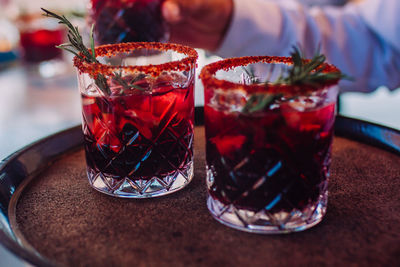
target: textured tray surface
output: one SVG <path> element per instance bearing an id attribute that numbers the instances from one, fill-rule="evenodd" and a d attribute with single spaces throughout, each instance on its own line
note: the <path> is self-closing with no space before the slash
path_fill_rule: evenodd
<path id="1" fill-rule="evenodd" d="M 210 266 L 245 266 L 338 265 L 342 264 L 400 266 L 400 260 L 400 157 L 380 149 L 342 138 L 336 137 L 333 148 L 333 159 L 331 173 L 329 202 L 327 215 L 319 225 L 304 232 L 286 235 L 259 235 L 246 233 L 231 229 L 220 224 L 211 217 L 206 206 L 204 135 L 203 127 L 196 127 L 195 144 L 195 175 L 193 181 L 182 191 L 161 198 L 145 200 L 131 200 L 114 198 L 97 192 L 90 187 L 86 178 L 84 154 L 83 149 L 65 155 L 37 177 L 21 196 L 16 209 L 16 218 L 18 230 L 29 243 L 41 254 L 57 264 L 66 265 L 108 266 L 115 265 L 148 266 L 170 265 L 179 266 L 195 265 Z"/>

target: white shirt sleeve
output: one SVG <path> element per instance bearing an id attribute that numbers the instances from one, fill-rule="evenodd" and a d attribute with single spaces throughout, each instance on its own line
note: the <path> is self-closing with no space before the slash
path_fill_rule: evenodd
<path id="1" fill-rule="evenodd" d="M 370 92 L 383 85 L 393 90 L 400 86 L 400 16 L 396 13 L 400 12 L 400 0 L 366 0 L 348 4 L 342 7 L 325 6 L 308 8 L 296 1 L 234 0 L 234 11 L 230 27 L 217 54 L 223 57 L 254 55 L 274 55 L 288 56 L 294 45 L 300 46 L 307 57 L 311 57 L 319 45 L 326 56 L 328 62 L 334 64 L 344 73 L 355 78 L 353 82 L 345 81 L 341 82 L 342 91 L 351 91 Z"/>

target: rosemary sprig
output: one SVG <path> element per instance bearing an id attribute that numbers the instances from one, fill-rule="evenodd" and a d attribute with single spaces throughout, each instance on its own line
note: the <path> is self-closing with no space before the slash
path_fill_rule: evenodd
<path id="1" fill-rule="evenodd" d="M 82 36 L 80 35 L 78 27 L 74 27 L 68 19 L 63 15 L 59 15 L 43 8 L 40 8 L 45 12 L 43 16 L 51 17 L 59 20 L 58 24 L 64 24 L 68 30 L 67 37 L 70 43 L 65 43 L 56 47 L 62 49 L 63 49 L 74 54 L 76 56 L 88 62 L 98 62 L 92 55 L 86 47 L 83 42 Z M 78 53 L 82 53 L 85 58 L 84 58 Z"/>
<path id="2" fill-rule="evenodd" d="M 300 85 L 305 85 L 313 87 L 317 87 L 319 85 L 331 80 L 336 80 L 344 78 L 349 78 L 340 72 L 333 72 L 325 73 L 323 72 L 324 68 L 320 67 L 325 63 L 326 58 L 324 54 L 320 54 L 320 49 L 318 48 L 313 57 L 308 63 L 305 63 L 304 57 L 300 50 L 296 47 L 294 47 L 294 50 L 291 55 L 293 61 L 293 65 L 289 70 L 288 75 L 284 78 L 282 74 L 274 83 L 277 84 Z"/>
<path id="3" fill-rule="evenodd" d="M 133 84 L 143 78 L 144 78 L 145 75 L 141 74 L 138 75 L 132 79 L 129 83 L 122 77 L 122 73 L 120 72 L 121 73 L 114 72 L 114 76 L 111 78 L 121 85 L 124 90 L 139 89 L 137 90 L 145 91 L 145 89 L 140 86 Z"/>
<path id="4" fill-rule="evenodd" d="M 287 75 L 281 74 L 274 82 L 268 81 L 270 80 L 265 81 L 265 85 L 277 84 L 294 85 L 306 85 L 312 87 L 316 87 L 329 81 L 344 79 L 353 79 L 339 72 L 331 72 L 325 73 L 323 72 L 324 68 L 322 65 L 324 64 L 326 59 L 325 55 L 320 54 L 320 49 L 317 50 L 311 60 L 307 62 L 298 48 L 294 46 L 294 50 L 291 54 L 293 65 L 289 67 Z M 280 93 L 276 94 L 268 93 L 257 93 L 250 96 L 242 110 L 243 113 L 251 113 L 266 110 L 278 99 L 279 99 L 284 95 Z M 257 78 L 252 74 L 246 70 L 247 75 L 254 80 Z"/>
<path id="5" fill-rule="evenodd" d="M 57 48 L 65 50 L 73 54 L 79 58 L 89 63 L 99 63 L 96 57 L 94 47 L 94 40 L 93 35 L 94 25 L 92 25 L 91 30 L 90 36 L 91 52 L 84 44 L 83 39 L 79 31 L 78 27 L 73 26 L 71 22 L 63 15 L 59 15 L 43 8 L 40 9 L 45 12 L 44 15 L 45 16 L 57 19 L 59 24 L 64 24 L 68 30 L 67 37 L 70 43 L 66 43 L 56 46 Z M 102 74 L 98 74 L 95 80 L 95 84 L 108 96 L 111 92 L 111 91 L 107 83 L 107 79 Z"/>
<path id="6" fill-rule="evenodd" d="M 252 94 L 246 103 L 242 110 L 242 113 L 247 114 L 248 114 L 262 110 L 264 110 L 275 102 L 275 101 L 283 96 L 282 94 L 277 94 L 259 93 L 255 93 L 257 94 Z"/>
<path id="7" fill-rule="evenodd" d="M 73 26 L 71 22 L 63 15 L 59 15 L 43 8 L 40 8 L 45 12 L 44 14 L 45 16 L 57 19 L 59 24 L 64 24 L 68 30 L 67 37 L 70 43 L 66 43 L 56 46 L 57 48 L 65 50 L 73 54 L 82 60 L 91 63 L 100 63 L 96 58 L 95 50 L 94 35 L 94 24 L 92 24 L 89 38 L 90 44 L 90 51 L 84 44 L 83 39 L 79 31 L 78 27 Z M 114 72 L 112 79 L 119 83 L 125 90 L 138 89 L 142 91 L 146 91 L 141 87 L 133 83 L 143 78 L 145 75 L 140 74 L 133 79 L 128 83 L 123 79 L 121 71 L 120 73 Z M 103 74 L 98 74 L 95 78 L 95 84 L 102 90 L 105 95 L 110 95 L 111 91 L 109 86 L 107 82 L 107 78 Z"/>

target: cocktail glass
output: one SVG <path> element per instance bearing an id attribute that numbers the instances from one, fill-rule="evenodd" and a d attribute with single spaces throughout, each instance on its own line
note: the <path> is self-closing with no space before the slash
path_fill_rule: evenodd
<path id="1" fill-rule="evenodd" d="M 337 80 L 327 82 L 312 86 L 279 84 L 273 82 L 280 77 L 285 77 L 292 62 L 291 58 L 266 56 L 229 59 L 210 64 L 203 68 L 200 77 L 204 85 L 205 95 L 205 104 L 206 152 L 207 170 L 208 208 L 214 218 L 225 225 L 245 231 L 259 233 L 284 233 L 303 230 L 313 226 L 320 222 L 326 212 L 328 196 L 328 183 L 335 114 L 335 105 L 338 91 Z M 324 72 L 340 72 L 334 66 L 323 64 Z"/>
<path id="2" fill-rule="evenodd" d="M 87 165 L 87 173 L 91 186 L 101 192 L 114 196 L 130 198 L 145 198 L 165 195 L 181 189 L 189 183 L 193 176 L 193 161 L 194 99 L 193 92 L 197 54 L 194 49 L 179 45 L 155 43 L 124 43 L 100 46 L 95 49 L 97 59 L 102 63 L 88 63 L 77 57 L 73 60 L 78 72 L 79 87 L 82 99 L 83 131 Z"/>
<path id="3" fill-rule="evenodd" d="M 62 60 L 62 51 L 55 46 L 62 44 L 65 38 L 65 31 L 58 23 L 38 13 L 28 13 L 22 15 L 17 19 L 16 23 L 19 29 L 20 34 L 21 56 L 25 63 L 37 63 L 57 59 Z"/>
<path id="4" fill-rule="evenodd" d="M 161 5 L 164 0 L 91 0 L 89 8 L 90 19 L 89 22 L 95 24 L 96 40 L 99 44 L 107 44 L 125 42 L 157 41 L 158 42 L 166 41 L 168 38 L 168 32 L 166 24 L 163 20 L 161 14 Z"/>

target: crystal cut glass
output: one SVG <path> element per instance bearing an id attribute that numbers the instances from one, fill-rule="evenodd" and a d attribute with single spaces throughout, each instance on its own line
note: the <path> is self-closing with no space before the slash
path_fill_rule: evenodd
<path id="1" fill-rule="evenodd" d="M 193 92 L 195 68 L 197 54 L 194 49 L 179 45 L 155 43 L 125 43 L 96 47 L 96 53 L 99 63 L 88 63 L 76 57 L 74 61 L 78 71 L 78 79 L 82 102 L 82 124 L 87 166 L 87 173 L 91 186 L 101 192 L 114 196 L 130 198 L 144 198 L 160 196 L 174 192 L 182 188 L 190 182 L 193 176 L 194 100 Z"/>
<path id="2" fill-rule="evenodd" d="M 223 60 L 206 66 L 200 74 L 205 90 L 205 101 L 206 155 L 207 170 L 208 208 L 215 219 L 228 226 L 245 231 L 259 233 L 285 233 L 304 230 L 315 225 L 321 221 L 326 212 L 328 196 L 328 184 L 336 100 L 338 91 L 337 80 L 312 86 L 291 85 L 274 82 L 287 75 L 292 63 L 291 58 L 281 57 L 246 57 Z M 322 66 L 324 72 L 340 72 L 333 66 L 326 64 Z M 263 102 L 263 109 L 258 108 Z"/>

